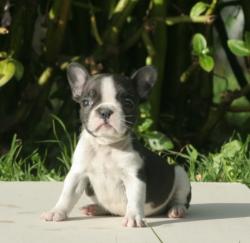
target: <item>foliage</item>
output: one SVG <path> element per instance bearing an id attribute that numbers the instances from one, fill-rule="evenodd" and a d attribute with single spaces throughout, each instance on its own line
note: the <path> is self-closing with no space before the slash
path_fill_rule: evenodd
<path id="1" fill-rule="evenodd" d="M 228 46 L 233 53 L 238 56 L 250 56 L 250 32 L 246 32 L 245 35 L 245 41 L 241 40 L 233 40 L 235 39 L 228 40 Z"/>
<path id="2" fill-rule="evenodd" d="M 30 155 L 25 158 L 21 157 L 22 147 L 22 143 L 20 139 L 17 139 L 17 135 L 14 135 L 9 151 L 7 153 L 0 157 L 0 180 L 18 181 L 29 180 L 57 180 L 61 178 L 59 174 L 53 168 L 50 172 L 44 165 L 46 154 L 42 157 L 38 149 L 34 150 Z"/>
<path id="3" fill-rule="evenodd" d="M 69 62 L 76 61 L 86 66 L 91 74 L 106 72 L 124 73 L 129 76 L 140 66 L 151 64 L 158 70 L 158 81 L 153 91 L 149 102 L 141 106 L 138 125 L 135 129 L 137 136 L 151 149 L 159 153 L 171 150 L 177 150 L 187 144 L 194 144 L 186 148 L 185 156 L 195 156 L 196 148 L 206 150 L 222 145 L 214 143 L 217 126 L 223 127 L 223 134 L 219 140 L 223 140 L 236 129 L 245 134 L 250 131 L 246 121 L 244 126 L 232 126 L 226 130 L 232 124 L 229 120 L 231 113 L 239 108 L 234 106 L 240 97 L 246 97 L 243 110 L 249 111 L 249 95 L 247 75 L 234 55 L 247 56 L 245 63 L 249 62 L 249 31 L 248 20 L 250 16 L 249 4 L 245 0 L 229 2 L 237 9 L 240 3 L 245 17 L 244 40 L 229 40 L 225 28 L 226 23 L 221 16 L 222 12 L 230 4 L 223 1 L 148 0 L 144 1 L 110 0 L 105 1 L 89 0 L 41 0 L 29 1 L 5 0 L 0 2 L 0 147 L 1 164 L 0 171 L 4 179 L 45 179 L 60 178 L 70 166 L 70 158 L 76 142 L 76 133 L 80 125 L 78 121 L 78 107 L 73 103 L 66 79 L 65 70 Z M 222 68 L 214 56 L 217 44 L 213 40 L 213 29 L 216 29 L 223 47 L 234 73 L 214 74 Z M 234 88 L 229 92 L 227 84 L 218 94 L 212 91 L 222 84 L 214 77 L 222 76 L 223 81 L 229 77 L 236 76 Z M 215 154 L 206 156 L 207 163 L 201 160 L 202 156 L 198 152 L 197 162 L 190 163 L 191 171 L 196 171 L 196 167 L 201 169 L 200 164 L 213 164 Z M 242 113 L 234 113 L 234 120 L 241 120 Z M 220 175 L 219 177 L 228 180 L 231 178 Z M 207 179 L 204 168 L 202 176 Z M 236 88 L 241 90 L 235 96 Z M 231 177 L 237 181 L 237 176 Z"/>
<path id="4" fill-rule="evenodd" d="M 145 144 L 147 146 L 152 150 L 156 152 L 160 152 L 170 150 L 174 148 L 174 145 L 170 138 L 169 138 L 163 133 L 159 131 L 153 129 L 153 120 L 150 111 L 150 103 L 146 103 L 140 106 L 140 117 L 135 131 L 137 135 Z"/>
<path id="5" fill-rule="evenodd" d="M 146 64 L 154 64 L 158 71 L 158 81 L 151 97 L 152 117 L 155 126 L 154 130 L 158 130 L 162 112 L 170 112 L 161 105 L 166 99 L 170 103 L 171 95 L 165 85 L 166 67 L 173 65 L 167 62 L 169 58 L 178 60 L 182 56 L 169 52 L 172 48 L 168 40 L 172 38 L 166 25 L 170 21 L 172 25 L 190 23 L 196 23 L 205 25 L 213 23 L 214 0 L 210 3 L 191 1 L 185 5 L 184 11 L 191 14 L 183 16 L 174 16 L 173 2 L 164 0 L 158 1 L 151 0 L 141 1 L 108 0 L 108 1 L 61 0 L 44 1 L 40 0 L 23 2 L 14 0 L 10 2 L 6 0 L 0 4 L 0 15 L 3 33 L 0 37 L 0 45 L 1 49 L 0 64 L 0 116 L 4 117 L 0 121 L 0 145 L 6 147 L 10 141 L 13 133 L 17 133 L 22 139 L 31 141 L 45 139 L 49 136 L 52 128 L 48 122 L 50 114 L 60 115 L 71 132 L 77 123 L 77 115 L 75 106 L 71 100 L 68 86 L 66 82 L 65 67 L 73 60 L 81 63 L 87 67 L 91 74 L 102 72 L 121 72 L 129 75 L 137 68 Z M 187 36 L 193 36 L 193 56 L 199 60 L 200 65 L 205 71 L 209 72 L 213 69 L 214 63 L 206 40 L 209 36 L 197 31 L 199 27 L 194 26 Z M 183 59 L 186 63 L 180 68 L 172 68 L 179 71 L 173 89 L 182 92 L 183 87 L 179 85 L 181 73 L 191 60 Z M 179 42 L 186 46 L 185 50 L 189 56 L 191 38 L 185 39 L 175 38 Z M 191 74 L 196 71 L 198 75 L 189 79 L 191 86 L 199 80 L 200 70 L 193 70 Z M 201 100 L 204 92 L 203 88 L 197 88 L 195 99 Z M 180 112 L 188 110 L 186 103 L 178 100 L 173 103 L 174 107 L 178 103 L 183 104 Z M 197 50 L 197 42 L 203 42 L 202 49 Z M 185 115 L 185 119 L 191 120 L 191 113 Z M 190 94 L 189 90 L 183 99 L 187 99 Z M 158 136 L 154 131 L 150 137 Z M 197 110 L 198 114 L 205 110 Z M 194 105 L 192 99 L 190 105 Z M 14 81 L 20 79 L 19 83 Z"/>
<path id="6" fill-rule="evenodd" d="M 9 58 L 9 57 L 0 62 L 0 87 L 4 85 L 10 80 L 14 77 L 18 80 L 19 80 L 22 78 L 23 74 L 23 65 L 18 61 L 12 58 Z"/>
<path id="7" fill-rule="evenodd" d="M 202 34 L 198 33 L 193 36 L 192 43 L 193 51 L 194 55 L 198 57 L 199 63 L 199 64 L 202 68 L 204 70 L 207 72 L 211 72 L 213 70 L 214 66 L 214 62 L 213 58 L 209 55 L 208 56 L 209 50 L 209 49 L 207 46 L 207 42 L 205 38 Z"/>
<path id="8" fill-rule="evenodd" d="M 216 182 L 238 182 L 246 184 L 250 187 L 250 138 L 249 134 L 244 141 L 238 136 L 233 137 L 226 143 L 221 147 L 220 151 L 213 153 L 209 153 L 205 155 L 201 153 L 195 148 L 191 145 L 186 146 L 181 153 L 169 152 L 176 155 L 176 160 L 179 156 L 188 161 L 189 167 L 189 176 L 192 181 L 200 181 L 207 182 L 211 181 Z"/>
<path id="9" fill-rule="evenodd" d="M 191 8 L 190 13 L 190 17 L 196 17 L 201 15 L 208 9 L 210 5 L 204 2 L 198 2 Z"/>
<path id="10" fill-rule="evenodd" d="M 58 162 L 57 166 L 53 165 L 53 169 L 48 167 L 52 167 L 46 164 L 47 150 L 43 151 L 36 148 L 32 153 L 25 157 L 24 158 L 22 152 L 23 148 L 22 141 L 18 139 L 16 133 L 13 137 L 11 145 L 9 150 L 5 154 L 0 157 L 0 180 L 21 180 L 19 181 L 28 180 L 59 180 L 63 179 L 66 174 L 69 170 L 71 165 L 71 159 L 74 149 L 76 145 L 76 134 L 70 135 L 63 122 L 56 116 L 52 115 L 52 119 L 53 133 L 54 139 L 39 141 L 39 144 L 42 144 L 46 146 L 49 144 L 56 144 L 58 147 L 59 154 L 55 157 Z M 59 130 L 62 130 L 61 137 L 58 136 Z M 63 141 L 63 137 L 66 137 L 66 141 Z"/>
<path id="11" fill-rule="evenodd" d="M 75 149 L 77 141 L 76 134 L 70 135 L 70 134 L 65 126 L 65 125 L 61 119 L 54 115 L 51 115 L 52 119 L 52 124 L 54 139 L 40 141 L 40 143 L 51 144 L 55 144 L 58 146 L 59 150 L 59 154 L 56 158 L 65 169 L 64 173 L 69 171 L 69 170 L 71 166 L 71 158 Z M 61 134 L 63 134 L 66 139 L 66 142 L 62 141 L 62 138 L 59 137 L 58 132 L 58 125 L 61 130 Z"/>

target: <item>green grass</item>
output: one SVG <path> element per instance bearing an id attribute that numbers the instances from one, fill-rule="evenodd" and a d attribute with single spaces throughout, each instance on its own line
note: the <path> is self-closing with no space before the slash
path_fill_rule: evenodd
<path id="1" fill-rule="evenodd" d="M 46 153 L 43 155 L 40 154 L 38 149 L 34 150 L 30 155 L 26 157 L 22 157 L 21 154 L 23 148 L 21 140 L 18 139 L 16 135 L 14 135 L 12 141 L 9 151 L 7 153 L 0 157 L 0 180 L 9 181 L 19 181 L 30 180 L 34 181 L 39 180 L 57 180 L 61 179 L 57 172 L 54 170 L 49 170 L 45 167 L 45 163 Z"/>
<path id="2" fill-rule="evenodd" d="M 61 119 L 54 115 L 50 115 L 52 116 L 52 127 L 54 138 L 54 139 L 40 141 L 40 143 L 47 144 L 52 144 L 56 145 L 59 151 L 59 156 L 56 157 L 57 161 L 61 164 L 65 172 L 69 171 L 71 164 L 71 158 L 73 154 L 74 150 L 76 146 L 77 140 L 76 134 L 70 135 L 66 127 Z M 58 130 L 61 130 L 60 133 L 65 138 L 63 142 L 62 138 L 58 135 Z"/>
<path id="3" fill-rule="evenodd" d="M 238 182 L 246 184 L 250 187 L 250 134 L 244 141 L 238 136 L 234 136 L 221 147 L 220 151 L 212 153 L 208 153 L 207 155 L 199 153 L 196 148 L 191 145 L 187 145 L 181 153 L 171 152 L 173 154 L 177 157 L 179 156 L 187 160 L 189 167 L 189 176 L 191 181 L 214 182 Z"/>
<path id="4" fill-rule="evenodd" d="M 53 150 L 59 151 L 56 156 L 57 166 L 54 168 L 50 169 L 47 162 L 49 160 L 47 151 L 41 151 L 37 148 L 27 156 L 23 156 L 23 145 L 21 140 L 17 138 L 16 134 L 14 135 L 8 152 L 1 156 L 0 157 L 0 180 L 7 181 L 36 181 L 43 180 L 41 181 L 63 180 L 65 176 L 71 165 L 71 157 L 73 153 L 77 141 L 76 134 L 70 135 L 65 126 L 63 122 L 56 116 L 52 115 L 52 127 L 54 139 L 45 140 L 37 142 L 37 145 L 42 145 L 47 146 L 52 144 L 57 148 Z M 58 131 L 62 136 L 62 137 L 58 135 Z"/>
<path id="5" fill-rule="evenodd" d="M 38 144 L 49 145 L 54 145 L 51 147 L 56 147 L 58 152 L 56 156 L 57 166 L 53 167 L 53 169 L 49 169 L 48 162 L 49 159 L 46 151 L 35 150 L 27 156 L 22 155 L 23 145 L 21 140 L 17 138 L 17 135 L 14 135 L 9 151 L 0 157 L 0 180 L 11 180 L 17 181 L 30 180 L 34 181 L 43 180 L 62 180 L 69 169 L 71 164 L 71 159 L 77 140 L 75 134 L 70 135 L 62 121 L 57 116 L 52 116 L 52 128 L 54 136 L 54 139 L 39 141 Z M 217 182 L 240 182 L 250 186 L 250 135 L 244 140 L 236 135 L 224 144 L 219 151 L 204 155 L 191 145 L 187 145 L 181 152 L 167 151 L 171 154 L 174 161 L 181 157 L 185 159 L 189 165 L 189 176 L 192 181 L 199 181 L 206 182 L 210 181 Z"/>

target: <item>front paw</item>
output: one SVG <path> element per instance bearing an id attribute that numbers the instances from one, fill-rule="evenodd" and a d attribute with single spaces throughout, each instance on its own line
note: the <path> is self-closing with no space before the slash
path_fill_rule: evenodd
<path id="1" fill-rule="evenodd" d="M 127 215 L 123 218 L 122 225 L 125 227 L 144 227 L 146 226 L 145 223 L 140 215 Z"/>
<path id="2" fill-rule="evenodd" d="M 58 211 L 60 210 L 56 211 L 52 210 L 52 211 L 42 213 L 40 217 L 42 219 L 46 221 L 56 221 L 56 222 L 65 220 L 67 217 L 66 213 L 63 211 Z"/>

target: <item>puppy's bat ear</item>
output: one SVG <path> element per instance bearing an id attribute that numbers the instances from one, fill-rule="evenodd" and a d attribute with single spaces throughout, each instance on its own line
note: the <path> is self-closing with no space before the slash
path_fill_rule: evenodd
<path id="1" fill-rule="evenodd" d="M 131 77 L 133 81 L 134 81 L 136 86 L 137 92 L 141 100 L 141 101 L 145 101 L 148 98 L 149 94 L 157 79 L 157 73 L 156 69 L 152 66 L 144 66 L 136 71 Z"/>
<path id="2" fill-rule="evenodd" d="M 74 62 L 70 64 L 69 65 L 67 69 L 67 78 L 69 82 L 70 88 L 71 86 L 72 95 L 73 99 L 77 102 L 79 102 L 87 81 L 88 81 L 89 75 L 88 71 L 81 65 L 78 63 Z"/>

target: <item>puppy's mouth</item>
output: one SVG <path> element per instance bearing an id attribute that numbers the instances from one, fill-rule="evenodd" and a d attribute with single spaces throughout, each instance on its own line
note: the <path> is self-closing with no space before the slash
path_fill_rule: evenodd
<path id="1" fill-rule="evenodd" d="M 95 132 L 97 132 L 102 129 L 109 130 L 110 129 L 114 129 L 114 127 L 107 121 L 102 122 L 100 125 L 99 125 L 96 127 Z"/>
<path id="2" fill-rule="evenodd" d="M 109 117 L 103 117 L 101 118 L 94 113 L 93 112 L 93 116 L 91 116 L 88 120 L 85 125 L 85 127 L 90 134 L 95 137 L 101 137 L 106 138 L 106 137 L 115 139 L 122 136 L 126 133 L 127 129 L 126 125 L 122 123 L 123 119 L 123 118 L 118 115 L 114 114 L 113 116 Z"/>

